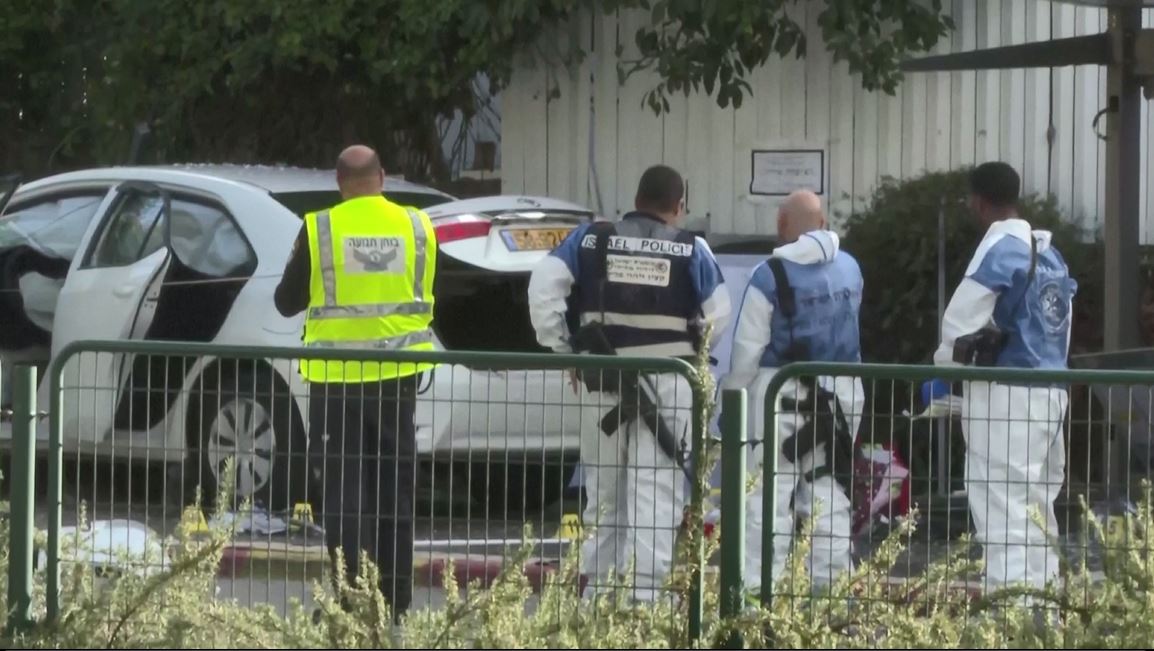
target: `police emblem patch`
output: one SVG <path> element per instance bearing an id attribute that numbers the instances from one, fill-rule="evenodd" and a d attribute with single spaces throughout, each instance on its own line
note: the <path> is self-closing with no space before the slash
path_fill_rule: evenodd
<path id="1" fill-rule="evenodd" d="M 1039 294 L 1042 318 L 1046 326 L 1053 331 L 1060 331 L 1067 326 L 1069 318 L 1069 304 L 1060 282 L 1055 280 L 1045 283 L 1041 288 Z"/>

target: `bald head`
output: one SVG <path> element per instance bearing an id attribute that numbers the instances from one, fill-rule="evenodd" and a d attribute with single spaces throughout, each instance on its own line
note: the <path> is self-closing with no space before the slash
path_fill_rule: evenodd
<path id="1" fill-rule="evenodd" d="M 783 245 L 797 241 L 804 233 L 825 228 L 826 220 L 820 199 L 813 191 L 805 191 L 797 191 L 789 195 L 779 207 L 778 216 L 778 238 Z"/>
<path id="2" fill-rule="evenodd" d="M 362 145 L 353 145 L 342 151 L 338 157 L 336 168 L 337 181 L 343 198 L 348 199 L 364 196 L 378 196 L 382 190 L 384 179 L 384 172 L 377 154 L 372 148 Z"/>

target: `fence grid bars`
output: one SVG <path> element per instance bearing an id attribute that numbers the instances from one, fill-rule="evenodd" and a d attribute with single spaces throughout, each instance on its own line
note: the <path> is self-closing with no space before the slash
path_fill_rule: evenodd
<path id="1" fill-rule="evenodd" d="M 1154 371 L 1060 370 L 813 363 L 797 363 L 783 367 L 761 384 L 765 394 L 752 393 L 747 411 L 738 392 L 724 392 L 721 501 L 725 526 L 721 536 L 721 615 L 731 615 L 744 606 L 739 597 L 747 586 L 757 586 L 762 608 L 773 608 L 773 599 L 788 599 L 800 616 L 816 616 L 806 605 L 830 597 L 821 591 L 879 549 L 875 536 L 886 539 L 898 519 L 915 509 L 917 514 L 898 559 L 876 585 L 855 584 L 854 603 L 869 609 L 868 599 L 889 599 L 934 570 L 935 564 L 963 551 L 971 563 L 958 576 L 944 576 L 946 586 L 970 598 L 997 593 L 1022 581 L 1036 589 L 1049 585 L 1061 586 L 1066 568 L 1098 572 L 1106 552 L 1119 543 L 1107 530 L 1100 541 L 1089 541 L 1076 522 L 1078 515 L 1105 516 L 1108 531 L 1139 501 L 1138 480 L 1154 478 Z M 831 512 L 814 515 L 807 564 L 811 586 L 800 595 L 782 582 L 783 550 L 793 548 L 798 526 L 823 507 Z M 743 508 L 747 471 L 759 473 L 749 509 Z M 746 464 L 743 454 L 761 444 L 760 469 Z M 751 413 L 761 406 L 760 417 L 749 416 L 748 435 L 735 413 Z M 974 548 L 962 547 L 957 538 L 972 532 Z M 760 516 L 761 524 L 744 522 L 734 512 Z M 904 596 L 929 606 L 930 594 Z M 1042 512 L 1027 516 L 1025 504 Z M 833 395 L 839 400 L 826 404 L 820 398 Z M 1025 598 L 1014 602 L 1026 605 L 1039 603 Z M 848 432 L 850 444 L 837 436 Z"/>
<path id="2" fill-rule="evenodd" d="M 335 551 L 341 550 L 351 580 L 358 549 L 396 569 L 395 577 L 382 570 L 380 587 L 389 603 L 438 606 L 440 584 L 451 566 L 462 590 L 495 580 L 509 559 L 525 559 L 525 575 L 537 592 L 571 549 L 580 556 L 579 590 L 596 595 L 601 579 L 600 568 L 637 565 L 634 598 L 665 603 L 692 645 L 703 627 L 705 536 L 700 534 L 708 479 L 692 476 L 706 461 L 706 381 L 684 360 L 533 353 L 435 352 L 247 347 L 139 340 L 76 342 L 55 355 L 40 388 L 50 404 L 46 432 L 37 433 L 35 370 L 18 368 L 13 434 L 12 549 L 9 590 L 10 618 L 26 621 L 39 611 L 51 622 L 62 614 L 64 568 L 90 563 L 103 577 L 146 576 L 173 566 L 186 541 L 202 540 L 223 524 L 230 532 L 216 577 L 217 597 L 284 608 L 313 603 L 306 582 L 320 578 L 337 585 Z M 310 362 L 331 370 L 419 369 L 409 380 L 341 384 L 305 383 L 297 366 Z M 671 457 L 649 433 L 651 412 L 671 426 L 680 447 Z M 609 487 L 621 495 L 616 520 L 601 520 L 592 498 Z M 617 391 L 592 391 L 571 373 L 617 378 Z M 36 455 L 47 462 L 46 499 L 33 502 Z M 47 524 L 47 544 L 41 555 L 33 550 L 34 506 Z M 41 571 L 46 585 L 43 611 L 32 605 L 33 579 Z M 402 444 L 406 409 L 413 415 L 418 450 Z M 632 549 L 638 558 L 602 564 L 600 554 L 626 555 Z M 664 580 L 689 578 L 671 592 Z M 230 497 L 215 514 L 211 509 L 221 495 Z M 580 534 L 602 532 L 583 543 Z"/>

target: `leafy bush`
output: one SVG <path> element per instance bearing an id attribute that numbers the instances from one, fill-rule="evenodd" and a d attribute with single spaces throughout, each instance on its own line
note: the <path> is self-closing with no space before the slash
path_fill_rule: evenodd
<path id="1" fill-rule="evenodd" d="M 869 361 L 889 363 L 929 363 L 938 341 L 938 245 L 939 209 L 945 213 L 946 301 L 958 285 L 982 235 L 966 206 L 968 169 L 955 171 L 931 173 L 908 180 L 886 180 L 875 192 L 867 208 L 848 217 L 842 246 L 859 260 L 866 286 L 861 318 L 863 356 Z M 1082 227 L 1062 216 L 1053 199 L 1029 195 L 1022 199 L 1020 214 L 1037 229 L 1052 230 L 1054 246 L 1062 253 L 1079 285 L 1074 312 L 1072 352 L 1100 350 L 1102 341 L 1103 269 L 1103 246 Z"/>
<path id="2" fill-rule="evenodd" d="M 59 622 L 0 637 L 6 648 L 625 648 L 686 648 L 686 616 L 678 601 L 639 606 L 627 599 L 628 582 L 621 581 L 617 593 L 591 601 L 578 597 L 575 551 L 547 584 L 534 609 L 527 606 L 531 591 L 528 579 L 517 569 L 532 551 L 528 544 L 510 558 L 505 570 L 488 590 L 475 585 L 461 597 L 451 571 L 444 574 L 448 601 L 440 610 L 415 610 L 397 630 L 379 592 L 363 587 L 375 584 L 376 572 L 367 559 L 357 585 L 340 585 L 335 592 L 316 586 L 319 617 L 295 604 L 285 617 L 266 606 L 246 607 L 213 596 L 214 574 L 226 533 L 218 529 L 206 540 L 185 543 L 170 566 L 157 576 L 141 577 L 127 573 L 104 586 L 88 565 L 72 567 L 63 581 L 66 597 Z M 1148 491 L 1139 510 L 1123 526 L 1126 544 L 1109 547 L 1100 577 L 1088 572 L 1084 563 L 1069 568 L 1064 584 L 1049 590 L 1010 589 L 975 599 L 954 584 L 980 570 L 963 540 L 949 557 L 904 583 L 889 580 L 913 528 L 909 521 L 902 522 L 872 558 L 838 581 L 827 594 L 810 596 L 803 560 L 808 548 L 804 531 L 777 589 L 782 595 L 767 607 L 752 607 L 729 621 L 717 618 L 717 581 L 709 580 L 703 648 L 714 648 L 739 634 L 748 648 L 766 648 L 770 637 L 777 648 L 1142 648 L 1154 637 L 1149 589 L 1154 585 L 1154 565 L 1148 561 L 1154 534 L 1154 512 Z M 1087 534 L 1107 540 L 1107 531 L 1094 519 L 1088 521 Z M 681 582 L 692 563 L 682 556 L 673 583 Z M 1023 597 L 1032 600 L 1029 608 L 1019 606 Z M 7 525 L 0 527 L 6 550 Z"/>

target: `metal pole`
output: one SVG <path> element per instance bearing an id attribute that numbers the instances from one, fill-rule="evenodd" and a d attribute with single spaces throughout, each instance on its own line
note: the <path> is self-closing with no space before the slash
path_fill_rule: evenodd
<path id="1" fill-rule="evenodd" d="M 722 391 L 721 517 L 720 568 L 721 600 L 720 612 L 723 619 L 739 616 L 744 608 L 745 515 L 746 501 L 746 459 L 747 433 L 746 429 L 747 395 L 744 389 Z M 734 632 L 723 648 L 739 649 L 745 647 L 740 633 Z"/>
<path id="2" fill-rule="evenodd" d="M 10 545 L 8 599 L 9 611 L 8 626 L 11 631 L 27 626 L 32 622 L 33 532 L 35 470 L 36 408 L 36 367 L 22 365 L 16 367 L 13 406 L 13 447 L 11 464 Z"/>
<path id="3" fill-rule="evenodd" d="M 944 203 L 939 205 L 938 226 L 938 315 L 939 331 L 938 340 L 941 341 L 944 330 L 944 315 L 946 308 L 946 231 Z M 946 418 L 942 417 L 934 420 L 937 448 L 937 484 L 939 497 L 948 497 L 950 490 L 948 457 L 950 449 L 950 441 Z"/>
<path id="4" fill-rule="evenodd" d="M 1114 53 L 1113 62 L 1107 66 L 1107 125 L 1105 203 L 1105 347 L 1107 351 L 1132 348 L 1140 345 L 1138 322 L 1138 273 L 1139 209 L 1141 186 L 1141 118 L 1142 100 L 1140 84 L 1135 71 L 1135 43 L 1138 32 L 1142 29 L 1142 10 L 1135 4 L 1127 7 L 1110 7 L 1109 12 L 1109 32 Z"/>

